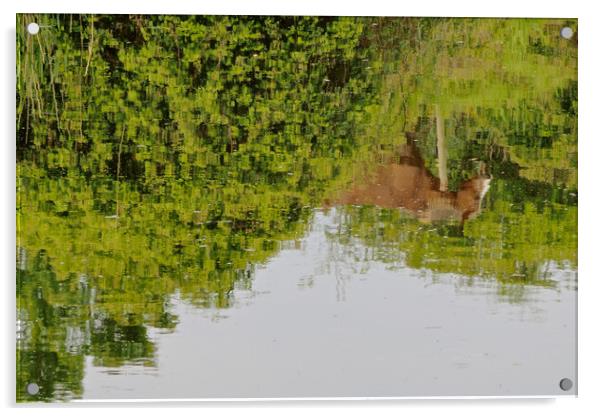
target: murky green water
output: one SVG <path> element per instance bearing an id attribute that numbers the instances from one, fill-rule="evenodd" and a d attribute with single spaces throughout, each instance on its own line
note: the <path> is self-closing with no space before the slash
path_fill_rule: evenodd
<path id="1" fill-rule="evenodd" d="M 562 27 L 578 28 L 574 20 L 434 19 L 19 15 L 17 22 L 17 401 L 130 398 L 167 398 L 576 394 L 576 386 L 564 393 L 557 383 L 566 376 L 576 382 L 577 200 L 577 40 L 560 37 Z M 34 20 L 42 25 L 39 35 L 28 35 L 24 26 Z M 26 392 L 30 382 L 41 388 L 35 396 Z"/>

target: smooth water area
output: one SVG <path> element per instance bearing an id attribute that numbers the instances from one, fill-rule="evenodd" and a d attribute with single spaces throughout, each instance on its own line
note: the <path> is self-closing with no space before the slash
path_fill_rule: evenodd
<path id="1" fill-rule="evenodd" d="M 92 357 L 86 359 L 83 399 L 95 399 L 330 397 L 384 397 L 438 395 L 546 395 L 557 388 L 557 379 L 576 375 L 574 274 L 550 265 L 551 277 L 558 287 L 529 289 L 522 303 L 514 303 L 499 295 L 495 282 L 448 274 L 439 275 L 399 265 L 393 269 L 377 261 L 361 260 L 369 248 L 358 244 L 349 249 L 328 235 L 340 226 L 335 212 L 318 212 L 313 220 L 309 234 L 295 245 L 287 243 L 278 255 L 256 271 L 252 290 L 235 290 L 236 303 L 229 309 L 198 309 L 175 294 L 170 300 L 170 312 L 180 317 L 178 326 L 172 334 L 153 329 L 147 336 L 155 345 L 155 364 L 151 367 L 133 364 L 117 368 L 95 366 Z"/>

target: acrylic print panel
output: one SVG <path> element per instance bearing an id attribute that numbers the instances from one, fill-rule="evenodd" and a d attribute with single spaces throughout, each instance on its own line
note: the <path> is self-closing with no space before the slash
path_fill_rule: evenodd
<path id="1" fill-rule="evenodd" d="M 577 20 L 568 19 L 509 19 L 119 15 L 17 15 L 17 310 L 16 381 L 17 401 L 67 401 L 79 399 L 140 399 L 576 395 L 577 197 Z"/>

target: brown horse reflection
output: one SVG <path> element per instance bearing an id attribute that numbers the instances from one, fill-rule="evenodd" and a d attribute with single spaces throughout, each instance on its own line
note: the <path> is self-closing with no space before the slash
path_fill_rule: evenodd
<path id="1" fill-rule="evenodd" d="M 490 178 L 483 174 L 478 175 L 462 183 L 457 192 L 447 191 L 447 159 L 444 139 L 438 141 L 439 165 L 439 179 L 429 172 L 414 142 L 412 136 L 408 136 L 407 144 L 401 146 L 395 160 L 383 165 L 379 165 L 369 179 L 355 182 L 350 189 L 328 205 L 350 204 L 355 205 L 374 205 L 386 208 L 401 208 L 423 222 L 458 221 L 462 226 L 466 220 L 475 217 L 480 212 L 482 201 L 489 188 Z"/>

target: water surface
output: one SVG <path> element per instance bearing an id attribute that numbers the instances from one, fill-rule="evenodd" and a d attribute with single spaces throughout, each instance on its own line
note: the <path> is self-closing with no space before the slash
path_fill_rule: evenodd
<path id="1" fill-rule="evenodd" d="M 486 395 L 544 395 L 577 394 L 558 388 L 562 377 L 576 381 L 577 219 L 577 39 L 558 36 L 565 25 L 577 32 L 576 21 L 560 19 L 492 19 L 21 15 L 17 19 L 17 401 L 59 401 L 72 399 Z M 23 28 L 33 19 L 43 25 L 39 35 L 29 36 Z M 36 395 L 26 393 L 30 382 L 41 387 Z"/>

